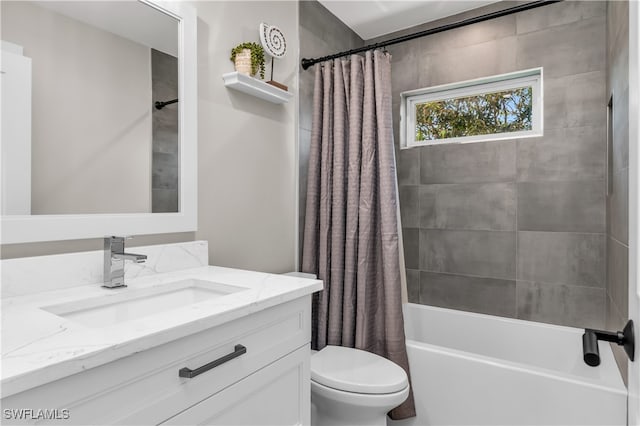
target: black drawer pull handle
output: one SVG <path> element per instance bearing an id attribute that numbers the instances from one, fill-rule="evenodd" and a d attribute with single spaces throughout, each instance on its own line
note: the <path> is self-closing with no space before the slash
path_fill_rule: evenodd
<path id="1" fill-rule="evenodd" d="M 193 370 L 186 367 L 179 369 L 179 377 L 188 378 L 193 378 L 207 371 L 225 363 L 246 353 L 247 351 L 246 347 L 240 344 L 236 345 L 233 352 Z"/>

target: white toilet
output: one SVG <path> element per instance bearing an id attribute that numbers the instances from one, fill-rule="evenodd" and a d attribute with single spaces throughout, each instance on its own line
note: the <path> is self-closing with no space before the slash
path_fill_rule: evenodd
<path id="1" fill-rule="evenodd" d="M 406 373 L 400 366 L 380 356 L 361 350 L 336 346 L 327 346 L 320 351 L 313 354 L 311 358 L 311 399 L 312 403 L 311 426 L 386 426 L 386 413 L 406 400 L 409 394 L 409 386 Z"/>

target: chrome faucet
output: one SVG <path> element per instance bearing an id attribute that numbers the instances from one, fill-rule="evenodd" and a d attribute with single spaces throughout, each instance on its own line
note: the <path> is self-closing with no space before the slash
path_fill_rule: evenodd
<path id="1" fill-rule="evenodd" d="M 124 280 L 124 264 L 127 259 L 137 263 L 144 263 L 147 258 L 146 255 L 127 253 L 124 252 L 125 246 L 125 237 L 110 236 L 104 238 L 104 276 L 103 287 L 108 288 L 113 288 L 126 287 Z"/>

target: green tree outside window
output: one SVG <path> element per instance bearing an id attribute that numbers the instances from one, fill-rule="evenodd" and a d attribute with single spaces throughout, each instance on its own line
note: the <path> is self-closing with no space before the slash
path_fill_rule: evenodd
<path id="1" fill-rule="evenodd" d="M 532 130 L 532 86 L 485 94 L 427 102 L 415 105 L 416 118 L 415 141 L 425 141 L 510 132 Z"/>

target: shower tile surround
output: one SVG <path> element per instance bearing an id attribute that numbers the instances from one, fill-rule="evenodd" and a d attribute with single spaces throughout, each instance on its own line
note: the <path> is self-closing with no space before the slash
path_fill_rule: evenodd
<path id="1" fill-rule="evenodd" d="M 613 130 L 609 153 L 611 169 L 608 174 L 610 192 L 607 196 L 607 211 L 606 242 L 607 246 L 606 313 L 606 328 L 612 330 L 621 330 L 628 319 L 628 257 L 629 253 L 628 240 L 628 151 L 629 102 L 628 47 L 629 30 L 628 25 L 628 1 L 623 1 L 607 2 L 607 86 L 605 103 L 612 95 L 613 99 Z M 612 344 L 614 354 L 625 381 L 627 377 L 627 358 L 621 347 Z"/>
<path id="2" fill-rule="evenodd" d="M 395 141 L 399 141 L 400 92 L 409 90 L 542 66 L 544 70 L 544 137 L 459 145 L 432 146 L 398 150 L 398 173 L 409 301 L 418 303 L 569 326 L 604 327 L 606 309 L 621 292 L 607 291 L 607 245 L 620 244 L 607 233 L 607 198 L 605 194 L 606 155 L 606 59 L 607 55 L 606 2 L 563 2 L 387 47 L 393 56 L 392 80 Z M 385 36 L 384 40 L 510 6 L 501 3 Z M 621 223 L 610 223 L 610 228 L 624 229 Z M 609 210 L 616 209 L 610 196 Z M 609 256 L 609 263 L 621 262 Z"/>
<path id="3" fill-rule="evenodd" d="M 154 107 L 152 117 L 153 134 L 152 143 L 152 212 L 179 212 L 178 205 L 179 175 L 178 104 L 171 104 L 159 110 Z M 167 101 L 178 98 L 178 63 L 177 58 L 151 48 L 152 92 L 153 102 L 160 101 Z"/>

